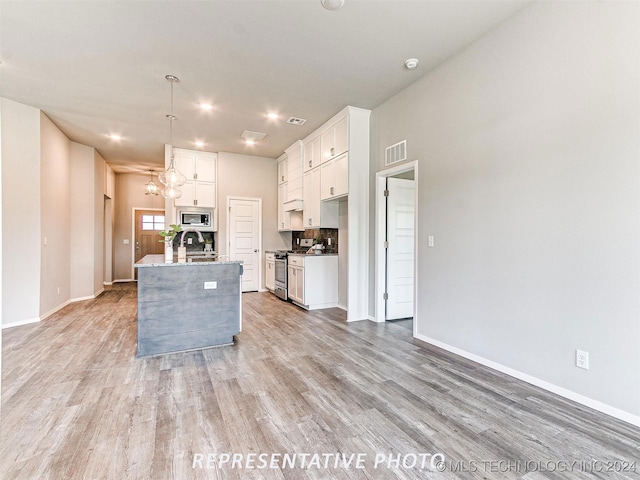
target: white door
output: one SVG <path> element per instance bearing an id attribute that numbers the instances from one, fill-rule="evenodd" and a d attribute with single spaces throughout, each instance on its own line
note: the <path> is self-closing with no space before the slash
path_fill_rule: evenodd
<path id="1" fill-rule="evenodd" d="M 260 282 L 260 232 L 261 208 L 259 199 L 229 199 L 229 256 L 231 260 L 238 260 L 243 261 L 242 292 L 259 290 Z"/>
<path id="2" fill-rule="evenodd" d="M 405 318 L 413 317 L 414 265 L 414 181 L 389 177 L 387 181 L 387 189 L 389 193 L 387 200 L 387 281 L 386 320 Z"/>

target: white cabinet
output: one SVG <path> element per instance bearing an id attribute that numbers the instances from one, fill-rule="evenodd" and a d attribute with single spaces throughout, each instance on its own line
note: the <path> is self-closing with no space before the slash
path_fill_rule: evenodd
<path id="1" fill-rule="evenodd" d="M 275 287 L 275 258 L 273 253 L 265 253 L 265 261 L 266 265 L 265 272 L 265 286 L 269 291 L 274 291 Z"/>
<path id="2" fill-rule="evenodd" d="M 176 206 L 193 206 L 211 208 L 216 208 L 216 185 L 217 155 L 213 153 L 202 152 L 183 149 L 174 149 L 174 159 L 176 168 L 187 177 L 187 182 L 180 188 L 182 191 L 182 196 L 174 201 Z"/>
<path id="3" fill-rule="evenodd" d="M 288 297 L 295 303 L 302 305 L 304 305 L 304 267 L 288 264 Z"/>
<path id="4" fill-rule="evenodd" d="M 327 128 L 321 135 L 321 161 L 324 162 L 347 151 L 349 147 L 349 117 L 345 116 Z"/>
<path id="5" fill-rule="evenodd" d="M 338 255 L 288 255 L 288 296 L 296 304 L 308 310 L 335 307 L 338 301 Z"/>
<path id="6" fill-rule="evenodd" d="M 339 198 L 348 194 L 349 164 L 348 152 L 341 155 L 326 162 L 321 165 L 321 200 L 330 200 Z"/>
<path id="7" fill-rule="evenodd" d="M 277 165 L 278 181 L 278 185 L 285 183 L 287 180 L 287 159 L 286 155 L 282 155 L 284 156 L 279 157 Z"/>
<path id="8" fill-rule="evenodd" d="M 297 141 L 291 146 L 285 150 L 287 155 L 286 194 L 286 202 L 293 202 L 297 201 L 301 202 L 303 198 L 303 168 L 302 164 L 303 160 L 303 145 L 302 141 Z M 299 208 L 298 206 L 293 208 Z"/>
<path id="9" fill-rule="evenodd" d="M 282 184 L 278 186 L 278 231 L 300 231 L 304 230 L 302 223 L 302 211 L 297 211 L 293 212 L 289 211 L 285 211 L 286 191 L 286 184 Z"/>
<path id="10" fill-rule="evenodd" d="M 338 228 L 338 213 L 339 205 L 335 202 L 321 202 L 321 167 L 317 167 L 304 173 L 303 183 L 304 197 L 303 227 L 307 228 Z"/>
<path id="11" fill-rule="evenodd" d="M 308 171 L 319 166 L 321 162 L 321 139 L 319 135 L 306 141 L 304 145 L 303 166 L 304 173 Z"/>

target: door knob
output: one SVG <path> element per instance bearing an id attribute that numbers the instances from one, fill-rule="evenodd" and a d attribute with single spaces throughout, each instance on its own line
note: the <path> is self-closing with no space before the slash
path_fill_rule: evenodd
<path id="1" fill-rule="evenodd" d="M 258 249 L 254 249 L 254 253 L 259 251 L 258 250 Z"/>

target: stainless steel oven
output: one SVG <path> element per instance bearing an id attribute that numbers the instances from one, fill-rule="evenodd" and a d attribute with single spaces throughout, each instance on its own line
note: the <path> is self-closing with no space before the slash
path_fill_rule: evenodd
<path id="1" fill-rule="evenodd" d="M 275 271 L 274 294 L 285 301 L 288 300 L 287 285 L 287 251 L 277 251 L 274 253 L 275 265 Z"/>

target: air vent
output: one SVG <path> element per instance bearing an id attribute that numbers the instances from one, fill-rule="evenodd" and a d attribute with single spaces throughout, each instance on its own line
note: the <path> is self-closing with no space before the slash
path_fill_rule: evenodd
<path id="1" fill-rule="evenodd" d="M 290 117 L 287 121 L 287 123 L 294 125 L 303 125 L 306 121 L 306 119 L 303 119 L 295 117 Z"/>
<path id="2" fill-rule="evenodd" d="M 403 141 L 388 147 L 385 150 L 385 165 L 387 166 L 407 159 L 406 146 L 406 140 Z"/>

